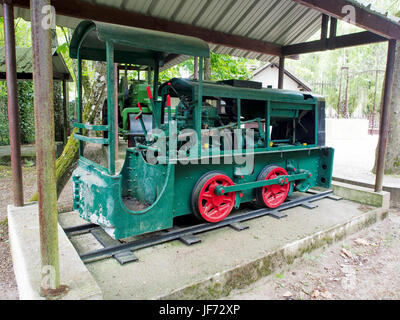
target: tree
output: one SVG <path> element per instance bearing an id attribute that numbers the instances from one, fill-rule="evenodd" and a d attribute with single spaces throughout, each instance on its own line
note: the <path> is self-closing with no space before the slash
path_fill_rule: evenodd
<path id="1" fill-rule="evenodd" d="M 210 58 L 204 60 L 204 80 L 209 80 L 214 81 L 230 79 L 248 80 L 253 76 L 248 66 L 257 64 L 256 60 L 234 57 L 224 54 L 217 54 L 210 51 Z M 185 71 L 193 76 L 194 70 L 194 58 L 185 61 L 160 73 L 160 81 L 163 82 L 175 77 L 180 77 L 180 71 Z"/>
<path id="2" fill-rule="evenodd" d="M 384 174 L 392 174 L 396 175 L 400 174 L 400 147 L 399 149 L 400 141 L 400 116 L 399 118 L 400 110 L 400 41 L 397 41 L 396 48 L 395 63 L 393 79 L 393 85 L 391 93 L 391 102 L 389 107 L 390 113 L 389 127 L 387 147 L 384 168 Z M 375 172 L 376 170 L 378 150 L 378 145 L 376 153 L 375 165 L 372 171 Z M 399 10 L 395 16 L 400 17 L 400 11 Z M 400 5 L 399 3 L 396 4 Z"/>
<path id="3" fill-rule="evenodd" d="M 389 132 L 388 138 L 387 151 L 385 161 L 385 174 L 400 174 L 400 116 L 399 118 L 400 110 L 400 42 L 397 40 L 396 51 L 393 84 L 391 95 L 390 115 Z"/>

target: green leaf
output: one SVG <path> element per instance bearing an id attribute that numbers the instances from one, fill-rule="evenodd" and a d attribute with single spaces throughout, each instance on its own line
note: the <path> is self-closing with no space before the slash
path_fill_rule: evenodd
<path id="1" fill-rule="evenodd" d="M 66 42 L 64 43 L 59 46 L 58 47 L 56 50 L 57 53 L 67 54 L 69 51 L 69 47 L 67 43 Z"/>

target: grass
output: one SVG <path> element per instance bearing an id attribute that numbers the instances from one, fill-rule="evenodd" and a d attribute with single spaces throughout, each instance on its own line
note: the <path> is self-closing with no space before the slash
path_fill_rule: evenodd
<path id="1" fill-rule="evenodd" d="M 4 218 L 4 219 L 0 221 L 0 226 L 8 227 L 8 218 Z"/>

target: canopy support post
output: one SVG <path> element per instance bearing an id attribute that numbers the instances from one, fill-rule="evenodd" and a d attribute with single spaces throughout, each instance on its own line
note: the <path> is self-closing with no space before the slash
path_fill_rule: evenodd
<path id="1" fill-rule="evenodd" d="M 12 0 L 4 0 L 3 3 L 4 30 L 5 44 L 6 70 L 7 88 L 8 112 L 9 131 L 10 139 L 11 164 L 12 170 L 13 189 L 14 205 L 17 207 L 24 206 L 22 169 L 21 162 L 21 150 L 19 114 L 17 86 L 16 52 L 15 41 L 14 16 L 14 12 Z"/>
<path id="2" fill-rule="evenodd" d="M 42 11 L 42 7 L 51 5 L 49 0 L 31 0 L 30 5 L 31 10 L 32 32 L 33 58 L 34 103 L 36 132 L 36 150 L 39 210 L 40 240 L 42 273 L 41 290 L 41 295 L 46 296 L 52 296 L 61 294 L 67 287 L 60 285 L 59 253 L 58 242 L 58 223 L 55 158 L 54 116 L 53 101 L 53 81 L 50 28 L 43 28 L 42 22 L 46 18 Z"/>
<path id="3" fill-rule="evenodd" d="M 284 76 L 285 60 L 285 56 L 280 56 L 279 61 L 279 68 L 278 85 L 278 89 L 283 89 Z"/>

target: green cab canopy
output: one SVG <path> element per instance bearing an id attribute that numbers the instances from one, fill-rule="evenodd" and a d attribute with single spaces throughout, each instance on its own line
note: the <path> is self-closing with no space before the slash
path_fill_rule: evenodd
<path id="1" fill-rule="evenodd" d="M 114 46 L 115 63 L 125 63 L 154 66 L 158 59 L 160 67 L 172 57 L 179 55 L 185 55 L 203 57 L 209 58 L 209 47 L 207 43 L 201 39 L 158 31 L 137 28 L 105 23 L 101 23 L 96 21 L 85 20 L 78 25 L 73 35 L 70 46 L 70 58 L 78 59 L 78 52 L 81 59 L 101 61 L 106 61 L 106 42 L 112 42 Z"/>

